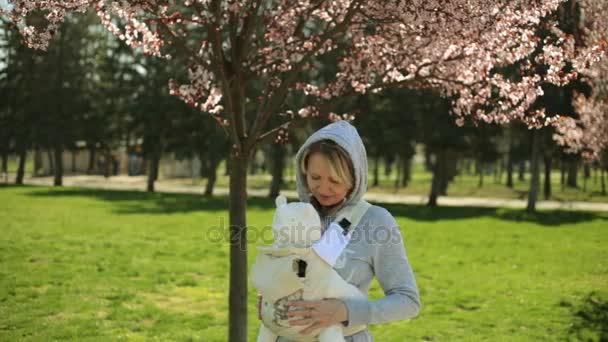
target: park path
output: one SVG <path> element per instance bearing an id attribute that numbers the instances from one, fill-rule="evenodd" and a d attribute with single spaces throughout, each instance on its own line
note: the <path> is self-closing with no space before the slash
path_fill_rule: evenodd
<path id="1" fill-rule="evenodd" d="M 94 175 L 66 175 L 63 179 L 63 186 L 101 189 L 146 191 L 146 176 L 114 176 L 107 179 L 102 176 Z M 501 208 L 505 207 L 512 208 L 526 208 L 526 200 L 493 198 L 457 197 L 439 197 L 438 206 L 463 206 L 478 207 Z M 608 203 L 598 203 L 567 201 L 539 201 L 536 208 L 541 209 L 580 210 L 587 211 L 608 211 Z M 428 196 L 378 193 L 370 189 L 364 197 L 367 201 L 375 202 L 409 204 L 425 204 Z M 156 192 L 202 194 L 205 187 L 192 185 L 189 181 L 168 179 L 160 179 L 155 184 Z M 29 185 L 46 186 L 51 186 L 53 182 L 53 177 L 40 177 L 30 178 L 26 177 L 24 183 Z M 266 197 L 269 191 L 265 189 L 248 189 L 248 196 Z M 219 195 L 228 195 L 228 188 L 215 187 L 214 194 Z M 291 190 L 282 190 L 282 194 L 289 198 L 297 198 L 296 192 Z"/>

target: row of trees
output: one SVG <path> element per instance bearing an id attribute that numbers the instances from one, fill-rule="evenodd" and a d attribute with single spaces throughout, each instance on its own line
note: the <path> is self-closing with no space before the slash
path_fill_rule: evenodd
<path id="1" fill-rule="evenodd" d="M 230 286 L 229 341 L 247 341 L 247 249 L 246 238 L 247 170 L 251 155 L 266 139 L 311 116 L 339 117 L 339 102 L 355 102 L 358 95 L 392 88 L 437 88 L 450 102 L 451 112 L 457 116 L 459 124 L 518 121 L 537 128 L 549 124 L 561 127 L 560 136 L 567 145 L 579 135 L 566 133 L 582 130 L 595 139 L 585 139 L 576 148 L 586 150 L 594 159 L 605 145 L 606 138 L 575 118 L 548 115 L 541 98 L 551 85 L 562 86 L 587 72 L 605 52 L 607 34 L 605 16 L 608 4 L 603 0 L 520 0 L 405 1 L 359 0 L 320 1 L 312 0 L 263 0 L 155 1 L 68 0 L 47 1 L 13 0 L 5 16 L 18 29 L 29 47 L 47 48 L 52 36 L 61 39 L 62 22 L 72 13 L 94 10 L 105 28 L 134 49 L 159 57 L 173 78 L 169 83 L 170 92 L 194 108 L 211 116 L 227 134 L 229 143 L 230 183 Z M 436 173 L 448 174 L 453 156 L 440 146 L 436 148 Z M 168 125 L 148 126 L 155 133 L 149 140 L 162 141 Z M 559 14 L 575 18 L 577 34 L 571 33 Z M 532 155 L 539 155 L 540 134 L 532 134 Z M 435 189 L 445 189 L 445 177 L 437 177 Z M 141 73 L 150 83 L 145 89 L 156 86 L 151 76 Z M 603 118 L 593 111 L 591 122 L 602 122 Z M 532 157 L 532 170 L 538 170 L 537 158 Z M 127 111 L 112 111 L 125 118 Z M 56 80 L 63 80 L 64 75 L 59 71 Z M 180 115 L 169 113 L 171 119 Z"/>

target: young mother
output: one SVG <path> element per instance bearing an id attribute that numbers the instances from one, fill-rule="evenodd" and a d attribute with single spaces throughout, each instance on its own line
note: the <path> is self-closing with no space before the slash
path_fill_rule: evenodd
<path id="1" fill-rule="evenodd" d="M 382 323 L 413 318 L 420 312 L 421 304 L 414 274 L 408 260 L 400 230 L 393 216 L 384 207 L 372 206 L 366 212 L 354 229 L 351 239 L 334 266 L 339 275 L 367 295 L 372 279 L 376 276 L 385 294 L 383 298 L 375 300 L 329 299 L 314 301 L 289 301 L 290 324 L 302 327 L 302 333 L 308 333 L 319 328 L 341 323 L 347 327 Z M 301 201 L 313 204 L 321 216 L 324 229 L 345 207 L 355 205 L 362 200 L 367 188 L 368 165 L 365 147 L 356 129 L 346 121 L 338 121 L 324 127 L 310 136 L 297 153 L 296 158 L 297 173 L 296 177 L 298 194 Z M 367 328 L 345 338 L 346 342 L 370 342 L 374 340 Z M 279 337 L 276 342 L 291 342 L 287 338 Z"/>

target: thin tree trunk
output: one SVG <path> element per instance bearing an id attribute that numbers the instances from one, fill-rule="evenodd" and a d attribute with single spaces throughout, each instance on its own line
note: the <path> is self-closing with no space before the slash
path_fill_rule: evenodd
<path id="1" fill-rule="evenodd" d="M 552 192 L 551 183 L 551 175 L 552 161 L 552 157 L 547 155 L 545 155 L 544 160 L 544 196 L 545 200 L 548 200 L 551 196 Z"/>
<path id="2" fill-rule="evenodd" d="M 7 151 L 3 151 L 2 156 L 2 163 L 1 172 L 6 173 L 4 174 L 8 173 L 8 153 Z"/>
<path id="3" fill-rule="evenodd" d="M 18 185 L 23 185 L 23 181 L 25 172 L 25 168 L 27 153 L 25 149 L 20 149 L 18 154 L 19 162 L 16 177 L 16 181 L 14 182 Z"/>
<path id="4" fill-rule="evenodd" d="M 111 153 L 109 149 L 106 149 L 104 152 L 104 159 L 105 161 L 103 173 L 105 178 L 109 178 L 111 174 L 112 164 L 112 158 Z"/>
<path id="5" fill-rule="evenodd" d="M 72 159 L 71 160 L 71 172 L 74 173 L 76 172 L 76 152 L 77 151 L 73 150 L 71 152 Z"/>
<path id="6" fill-rule="evenodd" d="M 378 154 L 377 153 L 374 157 L 374 165 L 373 178 L 373 182 L 372 187 L 378 187 L 379 185 L 379 160 L 380 158 Z"/>
<path id="7" fill-rule="evenodd" d="M 578 167 L 578 163 L 575 161 L 571 161 L 568 163 L 567 178 L 567 183 L 566 183 L 568 187 L 576 188 L 577 187 Z"/>
<path id="8" fill-rule="evenodd" d="M 507 181 L 506 186 L 509 188 L 513 188 L 513 166 L 512 153 L 510 149 L 507 155 Z"/>
<path id="9" fill-rule="evenodd" d="M 583 186 L 583 191 L 587 192 L 587 182 L 591 175 L 590 167 L 589 164 L 585 164 L 584 167 Z"/>
<path id="10" fill-rule="evenodd" d="M 438 198 L 441 192 L 445 168 L 445 152 L 441 150 L 436 154 L 436 159 L 432 169 L 433 175 L 431 190 L 428 201 L 427 206 L 436 207 Z"/>
<path id="11" fill-rule="evenodd" d="M 272 176 L 272 180 L 270 185 L 269 198 L 276 198 L 280 193 L 281 186 L 285 185 L 284 184 L 284 178 L 283 178 L 285 167 L 285 161 L 286 149 L 284 145 L 272 144 L 271 149 Z"/>
<path id="12" fill-rule="evenodd" d="M 478 161 L 478 170 L 479 174 L 478 187 L 481 188 L 483 187 L 483 180 L 484 172 L 483 163 L 480 161 Z"/>
<path id="13" fill-rule="evenodd" d="M 92 144 L 89 149 L 89 161 L 88 166 L 87 173 L 90 174 L 94 173 L 95 169 L 96 148 L 95 144 Z"/>
<path id="14" fill-rule="evenodd" d="M 232 152 L 231 157 L 229 206 L 230 241 L 229 317 L 228 320 L 229 338 L 228 340 L 232 342 L 243 342 L 247 341 L 247 320 L 248 272 L 247 249 L 247 232 L 246 221 L 247 199 L 247 179 L 248 157 L 246 152 L 241 154 Z"/>
<path id="15" fill-rule="evenodd" d="M 210 160 L 208 164 L 208 170 L 206 171 L 207 175 L 207 181 L 204 194 L 206 196 L 211 196 L 213 195 L 213 191 L 217 178 L 217 169 L 221 160 L 221 159 L 217 160 Z"/>
<path id="16" fill-rule="evenodd" d="M 563 160 L 564 159 L 560 160 L 560 187 L 562 192 L 564 191 L 566 175 L 565 164 Z"/>
<path id="17" fill-rule="evenodd" d="M 523 160 L 519 162 L 518 179 L 520 182 L 524 182 L 525 180 L 525 174 L 526 168 L 525 161 Z"/>
<path id="18" fill-rule="evenodd" d="M 535 212 L 540 180 L 539 167 L 540 148 L 539 143 L 539 133 L 537 130 L 533 130 L 531 134 L 532 134 L 532 142 L 531 165 L 531 181 L 528 195 L 527 212 Z"/>
<path id="19" fill-rule="evenodd" d="M 411 169 L 412 159 L 411 157 L 407 159 L 404 159 L 404 164 L 402 182 L 401 186 L 406 188 L 409 184 L 410 179 L 411 181 Z"/>
<path id="20" fill-rule="evenodd" d="M 55 164 L 54 159 L 53 152 L 50 148 L 48 151 L 47 149 L 47 155 L 49 163 L 49 173 L 50 175 L 54 175 L 55 171 Z"/>
<path id="21" fill-rule="evenodd" d="M 160 161 L 160 156 L 158 153 L 154 153 L 150 161 L 150 166 L 148 171 L 147 184 L 147 191 L 150 192 L 154 192 L 155 190 L 155 182 L 157 179 L 158 172 Z"/>
<path id="22" fill-rule="evenodd" d="M 63 150 L 62 146 L 59 144 L 55 147 L 54 152 L 55 169 L 54 176 L 54 186 L 62 186 L 63 168 L 63 159 L 62 161 Z"/>
<path id="23" fill-rule="evenodd" d="M 397 157 L 395 160 L 395 168 L 397 172 L 397 173 L 394 184 L 395 189 L 398 189 L 400 185 L 401 180 L 401 176 L 402 170 L 400 166 L 401 160 L 402 159 L 401 156 L 397 156 Z"/>
<path id="24" fill-rule="evenodd" d="M 605 171 L 603 167 L 601 170 L 600 180 L 601 178 L 601 187 L 602 195 L 605 196 L 606 196 L 606 192 L 605 175 Z"/>

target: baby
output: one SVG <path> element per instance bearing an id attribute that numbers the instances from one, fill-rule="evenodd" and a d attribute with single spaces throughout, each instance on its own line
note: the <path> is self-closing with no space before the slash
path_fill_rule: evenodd
<path id="1" fill-rule="evenodd" d="M 307 335 L 298 333 L 306 326 L 290 326 L 287 311 L 288 302 L 294 300 L 319 300 L 331 298 L 366 298 L 355 286 L 346 282 L 332 267 L 352 235 L 352 231 L 348 231 L 350 221 L 342 220 L 340 225 L 336 223 L 331 223 L 322 235 L 320 218 L 312 204 L 297 202 L 287 204 L 285 196 L 279 196 L 276 200 L 277 208 L 273 219 L 272 230 L 274 245 L 266 247 L 257 247 L 260 251 L 252 268 L 252 284 L 262 294 L 263 300 L 261 307 L 262 323 L 257 342 L 274 342 L 279 335 L 295 341 L 310 341 L 331 342 L 344 341 L 344 335 L 350 335 L 365 329 L 365 325 L 346 328 L 342 325 L 320 328 Z"/>

